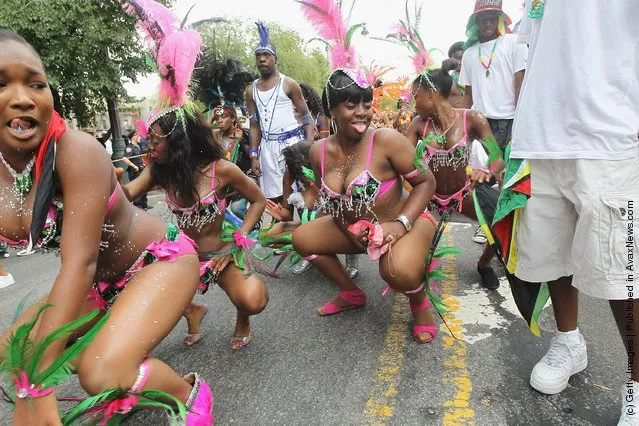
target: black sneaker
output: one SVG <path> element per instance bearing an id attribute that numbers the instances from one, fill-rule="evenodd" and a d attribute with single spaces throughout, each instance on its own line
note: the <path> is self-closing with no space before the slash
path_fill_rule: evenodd
<path id="1" fill-rule="evenodd" d="M 499 280 L 497 276 L 492 267 L 481 268 L 477 265 L 477 270 L 481 278 L 481 282 L 482 286 L 488 289 L 493 290 L 498 289 L 500 285 Z"/>

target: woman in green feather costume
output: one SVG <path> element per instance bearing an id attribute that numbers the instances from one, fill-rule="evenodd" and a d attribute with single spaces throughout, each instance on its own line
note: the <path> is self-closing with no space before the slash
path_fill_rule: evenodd
<path id="1" fill-rule="evenodd" d="M 184 126 L 173 126 L 176 113 L 168 113 L 150 124 L 148 133 L 151 162 L 138 178 L 123 187 L 126 195 L 131 201 L 158 186 L 165 190 L 166 202 L 173 215 L 172 220 L 197 244 L 200 261 L 200 292 L 205 293 L 211 285 L 218 284 L 225 292 L 237 310 L 236 324 L 231 340 L 231 349 L 240 349 L 247 346 L 251 340 L 250 316 L 259 314 L 268 304 L 268 290 L 258 275 L 250 273 L 251 261 L 250 250 L 241 250 L 235 242 L 234 233 L 246 236 L 254 230 L 264 211 L 265 199 L 257 184 L 236 165 L 226 159 L 221 144 L 215 143 L 212 129 L 201 113 L 197 112 L 192 116 L 186 116 Z M 202 340 L 201 323 L 209 308 L 202 304 L 191 303 L 185 312 L 189 334 L 184 340 L 185 345 L 191 346 Z M 250 203 L 240 228 L 231 229 L 225 219 L 228 194 L 238 194 Z"/>
<path id="2" fill-rule="evenodd" d="M 198 262 L 192 242 L 174 227 L 135 208 L 121 193 L 111 161 L 95 139 L 84 133 L 66 128 L 65 122 L 53 109 L 53 100 L 42 61 L 36 51 L 21 36 L 0 28 L 0 118 L 5 125 L 0 130 L 0 151 L 9 166 L 0 168 L 0 193 L 7 197 L 0 204 L 0 228 L 3 238 L 18 242 L 28 242 L 27 253 L 37 247 L 53 198 L 61 205 L 56 238 L 60 232 L 61 268 L 48 295 L 23 313 L 0 338 L 4 351 L 0 356 L 0 369 L 14 384 L 16 401 L 13 416 L 14 424 L 60 424 L 54 386 L 77 370 L 81 386 L 91 395 L 102 394 L 98 400 L 114 408 L 125 397 L 129 409 L 135 408 L 145 392 L 181 403 L 198 398 L 206 384 L 195 375 L 183 378 L 161 360 L 146 357 L 173 328 L 196 291 L 198 278 Z M 33 185 L 17 190 L 9 168 L 32 178 Z M 209 390 L 208 411 L 205 415 L 211 416 L 212 398 Z M 91 402 L 82 406 L 91 410 Z"/>
<path id="3" fill-rule="evenodd" d="M 415 109 L 419 115 L 411 124 L 408 130 L 407 137 L 416 148 L 415 165 L 419 168 L 432 170 L 437 183 L 437 188 L 431 202 L 431 210 L 441 215 L 456 212 L 461 213 L 473 220 L 477 220 L 471 192 L 476 183 L 486 183 L 491 179 L 491 175 L 504 168 L 500 149 L 496 144 L 489 125 L 484 116 L 477 111 L 453 108 L 448 99 L 451 91 L 452 77 L 443 69 L 430 69 L 419 75 L 413 83 L 412 92 L 415 99 Z M 483 286 L 489 289 L 496 289 L 499 285 L 498 279 L 490 264 L 494 254 L 491 247 L 487 246 L 477 265 Z M 480 140 L 488 155 L 488 165 L 484 168 L 470 169 L 470 160 L 473 140 Z"/>

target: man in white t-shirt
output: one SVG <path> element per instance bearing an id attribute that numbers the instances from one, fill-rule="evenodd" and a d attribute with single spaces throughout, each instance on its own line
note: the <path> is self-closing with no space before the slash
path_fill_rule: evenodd
<path id="1" fill-rule="evenodd" d="M 515 236 L 519 261 L 515 273 L 522 280 L 532 282 L 548 282 L 558 331 L 547 353 L 535 366 L 530 377 L 531 386 L 543 393 L 555 394 L 566 388 L 570 376 L 587 368 L 587 355 L 585 341 L 577 326 L 578 292 L 609 301 L 628 355 L 628 364 L 616 367 L 629 373 L 622 390 L 622 417 L 618 425 L 639 425 L 639 340 L 638 276 L 636 263 L 638 248 L 635 216 L 639 218 L 639 143 L 637 135 L 639 124 L 639 10 L 636 0 L 588 1 L 547 0 L 541 3 L 528 0 L 518 40 L 530 46 L 526 78 L 523 84 L 513 130 L 511 158 L 527 160 L 530 166 L 531 197 L 521 212 Z M 590 318 L 596 325 L 601 326 L 601 318 Z M 597 333 L 605 333 L 609 330 L 597 329 Z"/>
<path id="2" fill-rule="evenodd" d="M 469 20 L 466 34 L 469 38 L 465 44 L 459 83 L 465 86 L 463 107 L 477 109 L 487 118 L 497 143 L 503 150 L 511 139 L 512 125 L 518 98 L 526 67 L 527 47 L 517 43 L 517 36 L 508 33 L 508 26 L 512 21 L 502 10 L 502 0 L 477 0 L 474 11 Z"/>

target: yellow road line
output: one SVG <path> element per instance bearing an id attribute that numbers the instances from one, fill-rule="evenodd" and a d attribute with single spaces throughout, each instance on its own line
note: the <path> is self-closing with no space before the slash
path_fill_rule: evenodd
<path id="1" fill-rule="evenodd" d="M 404 352 L 409 336 L 407 328 L 412 316 L 406 298 L 396 295 L 393 303 L 391 317 L 387 331 L 382 352 L 377 359 L 374 383 L 361 423 L 369 425 L 387 425 L 394 415 L 395 401 L 401 377 L 400 373 L 404 358 Z M 472 391 L 472 383 L 469 376 L 466 354 L 466 346 L 464 342 L 442 333 L 443 348 L 447 356 L 444 361 L 443 382 L 451 385 L 452 397 L 443 403 L 444 426 L 475 425 L 475 412 L 470 406 L 470 399 Z M 451 311 L 443 315 L 449 327 L 458 338 L 463 339 L 462 321 L 454 317 L 454 313 L 459 310 L 459 301 L 453 296 L 459 285 L 455 258 L 447 258 L 442 261 L 442 271 L 450 277 L 442 281 L 441 286 L 442 297 Z M 453 245 L 452 232 L 447 228 L 445 232 L 447 245 Z M 446 325 L 440 324 L 440 330 L 447 331 Z"/>
<path id="2" fill-rule="evenodd" d="M 409 337 L 407 329 L 409 322 L 412 317 L 406 298 L 395 294 L 390 322 L 388 327 L 382 352 L 377 359 L 374 383 L 363 417 L 363 424 L 372 425 L 384 425 L 388 423 L 394 414 L 395 398 L 398 392 L 401 368 L 404 357 L 404 350 Z"/>
<path id="3" fill-rule="evenodd" d="M 443 346 L 447 356 L 444 361 L 443 382 L 451 385 L 452 396 L 444 402 L 444 426 L 469 425 L 475 425 L 475 413 L 470 404 L 470 400 L 473 388 L 469 373 L 466 354 L 467 346 L 463 340 L 458 340 L 448 334 L 446 326 L 442 323 L 439 328 L 446 333 L 442 335 Z M 444 313 L 443 316 L 450 329 L 458 339 L 463 339 L 462 321 L 454 316 L 460 307 L 459 301 L 455 298 L 454 294 L 459 287 L 457 270 L 455 258 L 445 258 L 442 263 L 442 271 L 450 277 L 441 281 L 441 295 L 449 309 L 450 313 Z M 446 238 L 445 245 L 454 245 L 452 233 L 447 226 L 444 234 Z"/>

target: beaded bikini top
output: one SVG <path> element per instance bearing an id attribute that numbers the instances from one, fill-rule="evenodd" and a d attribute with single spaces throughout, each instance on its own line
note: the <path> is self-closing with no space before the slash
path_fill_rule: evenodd
<path id="1" fill-rule="evenodd" d="M 468 164 L 471 152 L 467 128 L 467 109 L 463 114 L 463 127 L 464 135 L 455 145 L 448 149 L 436 148 L 430 145 L 431 142 L 435 142 L 443 147 L 446 141 L 445 135 L 437 135 L 433 133 L 429 134 L 428 130 L 431 120 L 426 121 L 421 139 L 417 145 L 417 151 L 424 151 L 423 162 L 428 164 L 432 170 L 437 171 L 439 167 L 465 168 Z"/>
<path id="2" fill-rule="evenodd" d="M 48 209 L 45 223 L 39 239 L 35 245 L 43 250 L 50 249 L 58 249 L 59 247 L 62 230 L 62 223 L 64 207 L 62 201 L 58 199 L 53 199 Z M 29 242 L 27 239 L 16 241 L 0 235 L 0 241 L 7 243 L 10 247 L 21 248 L 26 248 Z M 107 207 L 105 213 L 105 217 L 109 214 L 118 198 L 118 185 L 116 185 L 107 202 Z M 104 223 L 102 229 L 103 233 L 115 233 L 113 225 Z M 100 241 L 100 251 L 108 248 L 108 241 Z M 29 252 L 22 250 L 17 255 L 31 254 L 33 251 Z"/>
<path id="3" fill-rule="evenodd" d="M 362 213 L 369 213 L 375 216 L 372 208 L 376 199 L 378 199 L 384 195 L 398 182 L 397 178 L 382 182 L 373 175 L 370 171 L 375 130 L 371 135 L 365 169 L 354 179 L 347 185 L 345 194 L 338 193 L 329 187 L 324 181 L 325 173 L 325 155 L 326 139 L 322 141 L 321 162 L 321 187 L 319 205 L 320 210 L 334 217 L 344 213 L 344 211 L 350 211 L 355 212 L 358 216 L 362 216 Z"/>
<path id="4" fill-rule="evenodd" d="M 176 224 L 180 229 L 196 229 L 198 233 L 203 226 L 216 220 L 219 214 L 224 214 L 226 207 L 226 199 L 218 199 L 215 188 L 215 176 L 216 162 L 214 162 L 211 170 L 211 191 L 198 202 L 189 207 L 181 207 L 172 202 L 167 193 L 166 196 L 166 202 L 168 207 L 175 216 Z"/>

